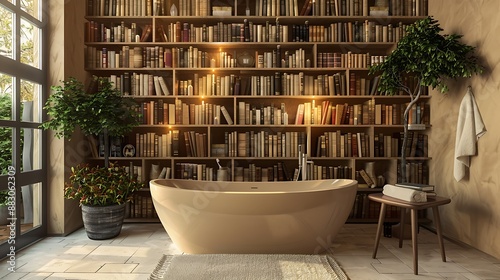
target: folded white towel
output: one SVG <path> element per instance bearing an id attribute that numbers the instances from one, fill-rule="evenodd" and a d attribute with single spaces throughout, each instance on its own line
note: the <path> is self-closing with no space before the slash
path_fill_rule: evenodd
<path id="1" fill-rule="evenodd" d="M 425 202 L 427 201 L 427 197 L 426 192 L 411 189 L 402 187 L 394 186 L 395 185 L 386 184 L 383 189 L 383 194 L 389 196 L 406 201 L 411 202 Z"/>
<path id="2" fill-rule="evenodd" d="M 478 107 L 476 103 L 470 87 L 469 87 L 462 101 L 460 106 L 457 125 L 455 149 L 454 172 L 454 176 L 457 182 L 464 178 L 467 168 L 470 167 L 470 156 L 476 155 L 476 141 L 487 131 L 481 117 Z"/>

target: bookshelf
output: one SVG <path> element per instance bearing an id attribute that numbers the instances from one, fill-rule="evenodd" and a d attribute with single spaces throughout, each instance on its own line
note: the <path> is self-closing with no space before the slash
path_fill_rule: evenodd
<path id="1" fill-rule="evenodd" d="M 156 178 L 162 171 L 172 178 L 217 180 L 217 160 L 228 169 L 230 180 L 292 180 L 298 167 L 298 146 L 302 146 L 312 164 L 308 164 L 308 178 L 353 178 L 363 182 L 358 171 L 369 168 L 376 181 L 382 176 L 386 182 L 397 182 L 398 158 L 403 128 L 401 114 L 410 97 L 402 95 L 386 96 L 376 90 L 378 77 L 368 75 L 368 66 L 382 61 L 404 34 L 405 26 L 426 16 L 427 1 L 317 0 L 259 0 L 247 5 L 245 1 L 87 0 L 85 31 L 85 67 L 88 74 L 110 78 L 121 92 L 136 101 L 143 116 L 140 125 L 124 139 L 118 139 L 111 159 L 129 167 L 145 181 Z M 428 102 L 430 97 L 426 94 L 410 116 L 411 122 L 423 125 L 424 130 L 414 131 L 408 148 L 409 176 L 412 182 L 426 183 L 428 179 L 426 130 L 430 127 Z M 145 193 L 139 194 L 129 216 L 135 220 L 156 218 L 149 196 Z M 375 221 L 359 202 L 355 212 L 350 221 Z M 102 159 L 96 154 L 89 160 L 98 163 Z M 410 87 L 414 81 L 408 76 L 407 82 Z M 360 189 L 360 200 L 367 191 Z"/>

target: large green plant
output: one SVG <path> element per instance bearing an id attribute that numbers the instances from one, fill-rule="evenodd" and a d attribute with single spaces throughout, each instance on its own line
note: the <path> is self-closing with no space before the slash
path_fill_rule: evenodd
<path id="1" fill-rule="evenodd" d="M 80 127 L 81 131 L 86 135 L 98 135 L 103 134 L 105 142 L 105 167 L 109 166 L 108 136 L 112 136 L 119 137 L 132 130 L 138 123 L 138 111 L 134 109 L 137 105 L 134 101 L 123 96 L 120 91 L 116 90 L 108 79 L 94 77 L 92 85 L 86 92 L 82 83 L 74 78 L 62 82 L 63 86 L 52 86 L 53 93 L 48 98 L 44 107 L 51 118 L 40 125 L 45 129 L 54 129 L 56 137 L 70 139 L 76 127 Z"/>
<path id="2" fill-rule="evenodd" d="M 435 19 L 427 17 L 407 27 L 405 36 L 399 41 L 395 50 L 381 63 L 370 68 L 370 74 L 380 74 L 379 90 L 390 95 L 402 90 L 410 96 L 410 102 L 404 112 L 404 137 L 401 149 L 401 163 L 400 167 L 403 183 L 406 179 L 406 160 L 405 149 L 408 136 L 408 115 L 412 107 L 419 99 L 422 93 L 423 87 L 437 88 L 442 94 L 448 90 L 445 79 L 449 78 L 470 77 L 476 73 L 481 73 L 482 69 L 478 62 L 478 58 L 473 53 L 474 47 L 459 42 L 462 35 L 455 34 L 447 35 L 440 34 L 443 30 Z M 410 88 L 403 83 L 404 77 L 410 75 L 416 77 L 417 83 L 415 88 Z"/>
<path id="3" fill-rule="evenodd" d="M 85 164 L 72 167 L 69 181 L 65 185 L 65 198 L 76 199 L 82 204 L 93 206 L 106 206 L 114 204 L 121 204 L 129 200 L 132 193 L 141 188 L 143 184 L 137 181 L 137 177 L 129 175 L 125 168 L 109 164 L 109 145 L 108 136 L 122 136 L 138 124 L 138 114 L 135 108 L 137 104 L 132 100 L 123 96 L 107 79 L 94 77 L 93 82 L 86 91 L 83 84 L 74 78 L 62 82 L 63 86 L 52 86 L 53 94 L 47 99 L 44 109 L 46 109 L 50 119 L 42 123 L 41 128 L 55 130 L 55 137 L 70 139 L 73 133 L 78 126 L 85 135 L 96 135 L 103 134 L 105 142 L 105 167 L 91 167 Z"/>

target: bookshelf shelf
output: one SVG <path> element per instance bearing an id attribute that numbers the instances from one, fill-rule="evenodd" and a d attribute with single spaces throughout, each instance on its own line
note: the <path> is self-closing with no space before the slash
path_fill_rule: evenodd
<path id="1" fill-rule="evenodd" d="M 264 12 L 262 0 L 253 1 L 247 15 L 242 1 L 188 0 L 165 0 L 145 1 L 144 9 L 122 9 L 107 5 L 114 2 L 106 0 L 88 0 L 85 28 L 85 69 L 89 74 L 110 78 L 123 93 L 136 101 L 143 116 L 142 123 L 131 134 L 117 142 L 114 156 L 110 159 L 130 167 L 145 181 L 152 179 L 158 169 L 168 169 L 169 177 L 198 179 L 198 174 L 208 180 L 216 180 L 217 159 L 230 170 L 231 180 L 272 180 L 291 177 L 298 166 L 298 145 L 302 146 L 312 163 L 308 168 L 309 177 L 317 178 L 351 178 L 361 180 L 359 172 L 365 169 L 384 177 L 386 182 L 397 182 L 398 174 L 402 108 L 410 99 L 406 95 L 386 96 L 376 91 L 377 77 L 368 75 L 369 65 L 379 62 L 394 49 L 399 38 L 404 35 L 405 26 L 425 17 L 426 1 L 404 0 L 402 6 L 390 6 L 386 16 L 369 16 L 369 9 L 376 1 L 341 0 L 337 1 L 315 0 L 319 7 L 306 15 L 307 0 L 283 0 L 275 2 L 289 7 L 286 12 L 277 7 Z M 407 159 L 417 174 L 411 175 L 419 181 L 427 181 L 427 144 L 425 131 L 414 131 L 414 141 L 410 141 Z M 144 191 L 139 196 L 129 220 L 157 221 L 148 191 Z M 412 121 L 425 124 L 425 130 L 430 129 L 428 104 L 430 96 L 423 96 Z M 349 221 L 376 222 L 366 209 L 361 212 L 353 212 Z M 212 6 L 231 6 L 231 16 L 212 16 Z M 135 154 L 129 157 L 121 156 L 123 147 L 128 144 L 134 146 Z M 365 200 L 366 193 L 381 191 L 377 189 L 359 189 L 358 204 Z M 172 3 L 178 7 L 178 16 L 169 16 Z M 94 154 L 89 160 L 97 165 L 103 158 Z M 333 7 L 336 2 L 347 6 Z M 408 87 L 414 81 L 408 77 Z"/>

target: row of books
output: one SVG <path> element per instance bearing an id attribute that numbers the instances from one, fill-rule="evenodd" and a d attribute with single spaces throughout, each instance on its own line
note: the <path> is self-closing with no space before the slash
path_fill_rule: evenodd
<path id="1" fill-rule="evenodd" d="M 176 163 L 174 171 L 174 178 L 179 179 L 198 180 L 209 181 L 213 181 L 217 180 L 216 169 L 205 164 L 195 163 Z"/>
<path id="2" fill-rule="evenodd" d="M 302 48 L 294 50 L 282 50 L 279 44 L 276 49 L 272 51 L 267 51 L 262 54 L 256 51 L 255 56 L 257 59 L 256 68 L 306 68 L 306 67 L 310 68 L 311 66 L 307 66 L 306 62 L 307 58 L 306 55 L 306 51 Z"/>
<path id="3" fill-rule="evenodd" d="M 255 131 L 237 132 L 239 131 L 229 132 L 225 131 L 224 134 L 224 143 L 216 144 L 212 144 L 212 149 L 220 149 L 224 147 L 224 157 L 299 157 L 298 145 L 306 145 L 306 134 L 304 131 L 294 132 L 283 132 Z"/>
<path id="4" fill-rule="evenodd" d="M 258 157 L 298 157 L 297 145 L 306 142 L 304 132 L 275 132 L 277 133 L 248 131 L 246 132 L 226 132 L 224 143 L 211 145 L 211 156 Z M 402 134 L 398 133 L 391 135 L 375 134 L 373 156 L 371 152 L 369 142 L 369 135 L 363 132 L 348 132 L 342 134 L 339 129 L 335 132 L 325 132 L 317 138 L 315 157 L 322 157 L 396 157 L 401 155 Z M 180 144 L 185 146 L 183 156 L 205 157 L 209 155 L 207 133 L 192 131 L 184 131 L 182 140 L 179 130 L 172 130 L 168 133 L 158 134 L 153 132 L 145 133 L 136 133 L 135 157 L 161 157 L 180 156 Z M 415 132 L 411 132 L 405 151 L 407 157 L 428 157 L 428 151 L 427 135 Z M 423 182 L 422 163 L 408 163 L 407 174 L 408 182 Z M 111 156 L 118 157 L 131 155 L 122 155 L 122 145 L 115 145 L 115 141 L 111 141 Z M 104 151 L 102 140 L 98 144 L 94 142 L 94 146 L 99 144 L 99 150 Z M 117 147 L 115 155 L 113 147 Z M 98 155 L 93 152 L 94 157 Z M 99 156 L 103 156 L 102 152 Z"/>
<path id="5" fill-rule="evenodd" d="M 165 48 L 161 46 L 149 47 L 137 47 L 123 46 L 118 50 L 112 50 L 106 47 L 101 49 L 90 46 L 86 47 L 85 52 L 86 66 L 89 68 L 107 68 L 111 69 L 128 68 L 231 68 L 242 67 L 265 68 L 315 68 L 334 67 L 352 69 L 367 69 L 371 66 L 380 63 L 384 61 L 385 56 L 371 55 L 368 53 L 355 53 L 349 52 L 344 54 L 338 53 L 319 53 L 316 60 L 316 66 L 312 65 L 304 49 L 288 49 L 284 50 L 278 45 L 276 49 L 271 51 L 260 53 L 256 50 L 255 55 L 250 55 L 251 59 L 256 59 L 256 62 L 250 65 L 241 64 L 237 59 L 242 53 L 235 52 L 231 54 L 225 51 L 213 52 L 210 53 L 191 46 L 184 48 Z"/>
<path id="6" fill-rule="evenodd" d="M 348 82 L 344 73 L 327 74 L 314 76 L 306 75 L 302 72 L 296 73 L 282 73 L 276 72 L 275 75 L 243 76 L 232 74 L 227 75 L 205 74 L 193 73 L 193 79 L 182 79 L 178 80 L 176 95 L 183 96 L 238 96 L 242 95 L 257 96 L 275 96 L 279 95 L 294 96 L 357 96 L 386 95 L 378 90 L 379 75 L 369 79 L 351 71 Z M 125 95 L 138 96 L 166 96 L 172 94 L 171 87 L 172 82 L 171 78 L 149 74 L 133 72 L 125 72 L 119 75 L 112 75 L 108 77 L 118 90 Z M 425 119 L 429 111 L 420 105 L 420 114 L 416 113 L 415 117 L 420 116 Z M 416 80 L 411 77 L 405 77 L 406 86 L 415 86 Z M 428 91 L 423 89 L 422 95 L 427 97 Z M 395 95 L 407 95 L 401 91 Z M 423 122 L 415 119 L 416 123 Z"/>
<path id="7" fill-rule="evenodd" d="M 320 157 L 371 157 L 369 141 L 369 135 L 363 132 L 359 132 L 355 133 L 349 132 L 342 134 L 340 130 L 335 131 L 337 132 L 326 132 L 318 137 L 315 156 Z"/>
<path id="8" fill-rule="evenodd" d="M 243 67 L 266 68 L 311 68 L 306 65 L 306 55 L 305 50 L 301 48 L 296 50 L 283 50 L 282 54 L 280 44 L 276 49 L 272 51 L 260 53 L 256 51 L 254 56 L 250 58 L 258 60 L 251 65 L 243 65 L 237 59 L 241 54 L 236 51 L 232 53 L 225 51 L 211 52 L 203 51 L 196 47 L 190 46 L 186 48 L 179 48 L 165 49 L 164 54 L 157 57 L 164 58 L 163 66 L 168 68 L 172 67 L 179 68 L 230 68 Z M 245 50 L 244 54 L 249 54 Z M 144 67 L 149 67 L 143 63 Z M 134 49 L 141 49 L 137 47 Z"/>
<path id="9" fill-rule="evenodd" d="M 401 125 L 406 104 L 375 104 L 375 100 L 369 100 L 361 104 L 350 105 L 346 103 L 342 104 L 335 104 L 328 100 L 324 100 L 318 106 L 314 100 L 310 102 L 300 103 L 297 107 L 294 125 L 308 124 L 325 125 L 329 124 L 340 125 L 369 125 L 373 124 L 380 125 Z M 233 124 L 233 118 L 224 105 L 206 103 L 203 101 L 199 104 L 187 104 L 178 99 L 173 103 L 167 103 L 162 100 L 155 101 L 141 102 L 140 111 L 142 124 L 156 125 L 169 124 Z M 239 100 L 237 110 L 237 123 L 244 125 L 285 125 L 290 124 L 288 112 L 283 102 L 280 107 L 259 105 L 259 106 L 250 104 Z M 424 110 L 428 105 L 422 102 L 414 105 L 409 114 L 409 124 L 428 124 L 429 120 L 428 113 Z M 225 122 L 221 120 L 223 115 Z"/>
<path id="10" fill-rule="evenodd" d="M 240 132 L 224 132 L 224 143 L 211 143 L 210 157 L 298 157 L 298 145 L 304 145 L 306 141 L 305 132 L 278 132 L 274 133 L 263 131 L 258 132 L 254 131 Z M 395 157 L 401 154 L 402 135 L 396 133 L 392 136 L 379 134 L 375 134 L 374 150 L 372 155 L 369 143 L 369 135 L 363 132 L 352 132 L 342 133 L 339 129 L 335 132 L 325 132 L 317 138 L 315 157 L 339 158 L 350 157 Z M 135 146 L 135 155 L 121 155 L 122 146 L 117 146 L 111 142 L 113 147 L 118 147 L 118 153 L 111 155 L 117 157 L 125 156 L 148 157 L 168 157 L 172 156 L 205 157 L 209 156 L 207 133 L 188 131 L 171 130 L 167 133 L 159 134 L 153 132 L 143 133 L 136 133 Z M 411 131 L 411 136 L 404 151 L 407 157 L 427 157 L 427 135 Z M 422 183 L 426 182 L 427 167 L 421 162 L 408 162 L 406 170 L 406 177 L 408 182 Z M 102 142 L 93 142 L 94 148 L 98 146 L 100 151 L 104 150 Z M 179 150 L 181 146 L 185 147 L 184 151 Z M 93 152 L 93 156 L 97 157 L 97 153 Z M 400 173 L 398 164 L 398 175 Z M 99 156 L 103 156 L 102 152 Z"/>
<path id="11" fill-rule="evenodd" d="M 167 96 L 171 95 L 170 87 L 167 83 L 167 79 L 169 84 L 172 82 L 165 77 L 149 74 L 133 72 L 134 73 L 126 72 L 122 73 L 124 74 L 117 75 L 113 74 L 109 76 L 109 80 L 112 82 L 113 86 L 125 96 Z"/>
<path id="12" fill-rule="evenodd" d="M 383 133 L 375 134 L 374 139 L 374 157 L 394 157 L 401 156 L 402 145 L 404 134 L 403 136 L 403 132 L 397 132 L 392 135 L 384 135 Z M 413 131 L 409 131 L 408 138 L 405 149 L 405 153 L 407 157 L 428 157 L 428 136 L 429 135 Z"/>
<path id="13" fill-rule="evenodd" d="M 208 25 L 197 26 L 194 24 L 177 22 L 168 24 L 166 30 L 161 24 L 158 29 L 156 42 L 270 42 L 398 42 L 405 34 L 407 25 L 400 22 L 396 24 L 380 24 L 376 22 L 367 20 L 360 22 L 335 22 L 328 25 L 310 25 L 307 20 L 304 24 L 281 25 L 277 21 L 275 25 L 269 22 L 262 24 L 254 23 L 245 19 L 243 23 L 224 23 L 220 22 L 215 25 Z"/>
<path id="14" fill-rule="evenodd" d="M 143 37 L 142 30 L 141 26 L 134 22 L 129 24 L 125 24 L 125 22 L 121 20 L 120 24 L 110 23 L 106 25 L 105 23 L 99 23 L 95 21 L 88 21 L 84 23 L 84 34 L 85 42 L 89 43 L 94 42 L 140 42 L 140 38 Z M 139 37 L 139 40 L 136 38 Z M 146 36 L 144 33 L 144 37 Z"/>
<path id="15" fill-rule="evenodd" d="M 311 25 L 307 22 L 301 25 L 293 25 L 291 35 L 288 39 L 289 41 L 298 42 L 386 42 L 397 43 L 405 36 L 407 25 L 401 22 L 394 24 L 390 23 L 384 24 L 369 20 L 364 21 L 344 22 L 334 22 L 327 25 Z"/>
<path id="16" fill-rule="evenodd" d="M 273 75 L 263 75 L 241 76 L 232 74 L 228 75 L 221 75 L 211 74 L 201 75 L 197 73 L 193 74 L 193 79 L 183 80 L 180 87 L 181 95 L 208 96 L 235 96 L 239 95 L 260 96 L 277 96 L 281 95 L 290 96 L 302 96 L 306 95 L 323 96 L 328 95 L 332 96 L 339 95 L 347 95 L 347 90 L 345 74 L 341 73 L 328 74 L 315 76 L 310 75 L 306 75 L 302 72 L 296 73 L 281 73 L 277 72 Z"/>
<path id="17" fill-rule="evenodd" d="M 299 10 L 300 8 L 297 0 L 256 0 L 255 3 L 255 15 L 258 16 L 299 16 Z"/>
<path id="18" fill-rule="evenodd" d="M 381 5 L 373 5 L 372 1 L 364 0 L 306 0 L 301 4 L 296 0 L 257 0 L 254 7 L 245 6 L 235 15 L 276 16 L 385 16 L 391 15 L 394 16 L 423 16 L 427 14 L 428 4 L 428 0 L 390 0 Z M 219 16 L 223 15 L 228 16 L 233 15 L 232 10 L 232 5 L 224 4 L 219 6 L 209 0 L 178 0 L 179 7 L 168 6 L 169 1 L 163 0 L 87 0 L 87 16 L 165 16 L 169 15 L 174 16 L 208 16 L 210 15 Z M 218 14 L 219 8 L 228 8 L 229 14 Z"/>
<path id="19" fill-rule="evenodd" d="M 178 64 L 172 64 L 178 61 L 173 61 L 173 56 L 172 51 L 176 51 L 176 49 L 165 48 L 161 46 L 147 47 L 138 47 L 122 46 L 121 49 L 109 49 L 107 47 L 100 49 L 88 45 L 85 49 L 85 60 L 86 68 L 94 69 L 95 68 L 115 69 L 126 68 L 168 68 L 177 67 Z"/>
<path id="20" fill-rule="evenodd" d="M 401 125 L 406 104 L 378 104 L 372 99 L 360 104 L 349 105 L 348 103 L 336 104 L 328 100 L 321 101 L 321 104 L 316 105 L 316 101 L 302 103 L 298 104 L 293 124 L 298 125 L 306 124 L 323 125 L 372 125 Z M 141 102 L 139 108 L 141 117 L 140 121 L 142 124 L 157 125 L 192 124 L 196 125 L 205 124 L 233 124 L 233 113 L 228 111 L 224 105 L 209 103 L 201 100 L 201 104 L 185 103 L 178 98 L 171 104 L 161 99 Z M 288 113 L 284 102 L 279 106 L 259 104 L 252 104 L 239 100 L 237 108 L 236 123 L 242 125 L 285 125 L 292 124 L 293 112 Z M 409 124 L 428 124 L 428 113 L 424 110 L 428 105 L 422 102 L 415 105 L 410 111 Z"/>
<path id="21" fill-rule="evenodd" d="M 249 103 L 242 101 L 238 101 L 238 109 L 237 123 L 243 125 L 285 125 L 289 124 L 285 103 L 281 103 L 280 107 L 277 107 L 272 104 L 269 106 L 265 106 L 262 104 L 258 107 Z"/>
<path id="22" fill-rule="evenodd" d="M 373 156 L 370 152 L 369 135 L 362 132 L 354 133 L 349 132 L 342 135 L 339 130 L 335 132 L 326 132 L 318 137 L 317 141 L 316 152 L 316 157 L 394 157 L 401 156 L 401 147 L 403 140 L 403 133 L 395 133 L 392 135 L 386 135 L 379 133 L 374 135 L 374 147 Z M 407 157 L 428 157 L 428 137 L 426 134 L 410 131 L 407 143 L 406 142 L 405 152 Z"/>
<path id="23" fill-rule="evenodd" d="M 347 103 L 342 104 L 338 103 L 336 104 L 332 101 L 327 100 L 321 101 L 321 104 L 316 105 L 316 101 L 302 103 L 298 104 L 295 121 L 295 125 L 305 124 L 326 125 L 330 124 L 337 125 L 360 125 L 383 124 L 390 124 L 382 121 L 382 108 L 392 105 L 375 104 L 375 100 L 371 99 L 359 104 L 351 105 Z M 394 104 L 394 106 L 399 108 L 399 104 Z M 390 123 L 394 125 L 398 123 Z"/>
<path id="24" fill-rule="evenodd" d="M 307 163 L 306 172 L 306 176 L 307 180 L 313 180 L 336 179 L 352 179 L 352 166 L 333 166 L 329 165 L 327 166 L 315 164 L 314 162 L 312 163 Z M 300 181 L 304 174 L 299 174 L 301 175 L 298 178 Z M 298 171 L 297 169 L 295 175 Z"/>
<path id="25" fill-rule="evenodd" d="M 168 125 L 183 124 L 202 125 L 207 124 L 212 125 L 227 124 L 232 125 L 233 121 L 231 116 L 224 105 L 212 104 L 201 101 L 201 104 L 187 104 L 178 99 L 173 102 L 175 103 L 168 103 L 161 100 L 153 101 L 141 102 L 139 108 L 140 118 L 139 120 L 141 124 L 150 125 Z M 225 120 L 224 122 L 222 116 L 223 116 Z"/>
<path id="26" fill-rule="evenodd" d="M 249 131 L 245 132 L 224 132 L 224 143 L 215 143 L 211 144 L 211 152 L 210 156 L 231 157 L 298 157 L 298 145 L 305 145 L 306 139 L 305 132 L 278 132 L 274 133 L 261 131 Z M 192 131 L 181 132 L 178 130 L 171 130 L 167 133 L 158 134 L 153 132 L 143 133 L 136 133 L 135 138 L 135 154 L 125 156 L 146 157 L 170 157 L 174 156 L 201 157 L 209 157 L 207 133 Z M 184 149 L 180 150 L 181 147 L 185 147 Z"/>
<path id="27" fill-rule="evenodd" d="M 379 1 L 357 0 L 305 0 L 303 7 L 301 11 L 300 15 L 327 16 L 399 16 L 422 16 L 427 15 L 427 0 L 395 0 Z"/>
<path id="28" fill-rule="evenodd" d="M 249 81 L 244 78 L 241 79 L 242 83 L 247 82 L 247 87 L 250 87 L 244 92 L 254 96 L 271 96 L 275 95 L 296 96 L 302 96 L 306 95 L 317 96 L 323 96 L 327 95 L 331 96 L 340 95 L 346 95 L 347 91 L 346 81 L 344 73 L 335 73 L 331 75 L 326 74 L 314 76 L 310 75 L 306 75 L 302 72 L 296 73 L 277 73 L 274 75 L 250 76 Z"/>
<path id="29" fill-rule="evenodd" d="M 159 218 L 155 210 L 150 193 L 149 192 L 135 192 L 132 199 L 130 203 L 127 204 L 126 210 L 126 214 L 125 218 L 133 219 L 134 218 Z"/>
<path id="30" fill-rule="evenodd" d="M 128 16 L 145 16 L 162 15 L 166 15 L 166 5 L 168 1 L 164 0 L 87 0 L 87 7 L 86 14 L 89 16 L 115 16 L 119 17 Z"/>
<path id="31" fill-rule="evenodd" d="M 205 133 L 201 133 L 193 131 L 183 131 L 184 137 L 186 156 L 189 157 L 207 157 L 208 153 L 207 134 Z"/>
<path id="32" fill-rule="evenodd" d="M 401 171 L 401 167 L 398 161 L 397 166 L 397 182 L 404 182 L 420 184 L 429 184 L 429 166 L 425 162 L 417 161 L 410 161 L 406 163 L 406 171 L 405 176 L 402 176 Z"/>
<path id="33" fill-rule="evenodd" d="M 216 6 L 212 6 L 211 1 L 209 0 L 179 0 L 178 3 L 179 4 L 178 13 L 179 16 L 206 16 L 211 15 L 211 5 L 213 9 Z M 171 16 L 173 12 L 171 9 L 170 14 Z"/>
<path id="34" fill-rule="evenodd" d="M 209 53 L 192 46 L 185 48 L 164 48 L 159 46 L 153 47 L 134 47 L 124 46 L 117 51 L 106 48 L 98 49 L 94 47 L 87 47 L 86 54 L 87 66 L 91 68 L 110 68 L 114 69 L 119 68 L 224 68 L 247 67 L 238 62 L 239 53 L 235 52 L 233 54 L 223 51 Z M 271 51 L 260 53 L 256 51 L 254 56 L 257 61 L 250 67 L 256 68 L 309 68 L 313 67 L 306 55 L 306 51 L 302 48 L 294 50 L 284 50 L 278 45 L 276 49 Z M 370 53 L 326 53 L 320 52 L 317 57 L 315 68 L 334 67 L 352 69 L 367 69 L 371 66 L 383 62 L 386 56 L 370 55 Z"/>
<path id="35" fill-rule="evenodd" d="M 346 68 L 367 69 L 371 66 L 381 63 L 385 60 L 386 56 L 378 55 L 370 55 L 370 53 L 358 53 L 360 54 L 350 52 L 346 53 L 328 52 L 318 52 L 316 60 L 316 68 Z"/>
<path id="36" fill-rule="evenodd" d="M 142 170 L 142 166 L 134 165 L 131 161 L 128 166 L 125 166 L 126 172 L 132 176 L 137 178 L 138 181 L 143 181 Z"/>
<path id="37" fill-rule="evenodd" d="M 179 156 L 179 140 L 180 134 L 179 130 L 171 130 L 167 133 L 157 134 L 153 132 L 141 133 L 135 133 L 135 157 L 162 157 Z"/>
<path id="38" fill-rule="evenodd" d="M 233 74 L 227 75 L 205 74 L 193 73 L 193 79 L 180 79 L 178 82 L 176 95 L 183 96 L 236 96 L 240 95 L 265 96 L 287 95 L 292 96 L 356 96 L 385 95 L 378 90 L 379 75 L 369 79 L 351 71 L 348 82 L 344 73 L 327 74 L 314 76 L 306 75 L 302 72 L 296 73 L 282 73 L 276 72 L 275 75 L 243 76 Z M 125 72 L 121 74 L 108 76 L 115 87 L 125 95 L 140 96 L 154 96 L 171 95 L 171 78 L 135 72 Z M 423 118 L 428 115 L 428 110 L 417 104 L 416 108 L 420 113 L 416 112 L 415 117 L 421 116 Z M 415 86 L 416 80 L 411 77 L 405 77 L 405 84 L 410 87 Z M 427 97 L 428 91 L 423 89 L 422 95 Z M 397 92 L 396 95 L 407 95 L 403 92 Z M 415 123 L 423 123 L 415 118 Z"/>
<path id="39" fill-rule="evenodd" d="M 85 22 L 85 42 L 178 42 L 398 42 L 406 33 L 407 25 L 400 22 L 396 24 L 381 24 L 370 20 L 350 22 L 335 22 L 328 25 L 310 25 L 307 21 L 303 24 L 284 25 L 267 23 L 263 24 L 255 24 L 245 19 L 243 23 L 224 23 L 220 22 L 215 25 L 208 25 L 197 26 L 191 23 L 177 21 L 168 25 L 158 24 L 153 33 L 153 25 L 147 24 L 141 26 L 136 23 L 126 24 L 123 20 L 119 24 L 111 23 L 107 24 L 94 21 Z"/>
<path id="40" fill-rule="evenodd" d="M 234 168 L 234 174 L 231 172 L 228 173 L 228 178 L 223 178 L 230 181 L 243 182 L 272 181 L 290 181 L 292 178 L 291 173 L 287 168 L 284 162 L 278 162 L 270 166 L 258 166 L 250 163 L 248 167 L 238 166 Z M 216 169 L 205 164 L 195 163 L 176 163 L 175 168 L 175 178 L 180 179 L 196 180 L 213 181 L 218 180 Z"/>
<path id="41" fill-rule="evenodd" d="M 364 75 L 359 73 L 352 72 L 349 74 L 349 78 L 348 85 L 349 83 L 348 95 L 387 95 L 387 93 L 379 90 L 380 76 L 368 77 Z M 402 78 L 404 85 L 408 88 L 412 89 L 416 88 L 418 81 L 417 77 L 413 76 L 406 76 Z M 421 96 L 427 96 L 429 95 L 427 87 L 421 87 Z M 394 92 L 394 95 L 409 95 L 402 90 Z"/>
<path id="42" fill-rule="evenodd" d="M 242 22 L 236 23 L 227 23 L 219 22 L 213 25 L 196 25 L 192 23 L 184 22 L 179 21 L 167 24 L 165 28 L 160 27 L 160 38 L 167 38 L 166 42 L 288 42 L 296 36 L 298 31 L 302 33 L 307 31 L 305 29 L 289 31 L 288 25 L 280 25 L 278 21 L 274 24 L 268 22 L 261 24 L 254 23 L 246 19 Z"/>
<path id="43" fill-rule="evenodd" d="M 261 181 L 278 181 L 301 180 L 302 175 L 299 175 L 299 171 L 296 167 L 292 176 L 290 171 L 286 166 L 284 162 L 279 162 L 271 167 L 259 166 L 255 164 L 251 164 L 247 167 L 235 167 L 234 181 L 248 181 L 252 182 Z M 322 166 L 311 164 L 309 164 L 306 170 L 307 174 L 307 178 L 312 178 L 308 180 L 336 179 L 351 179 L 351 168 L 347 166 Z"/>
<path id="44" fill-rule="evenodd" d="M 279 162 L 272 166 L 267 167 L 259 166 L 255 164 L 251 164 L 247 167 L 240 167 L 242 166 L 235 167 L 233 180 L 237 182 L 256 182 L 279 181 L 287 181 L 291 179 L 289 176 L 289 172 L 283 162 Z"/>

